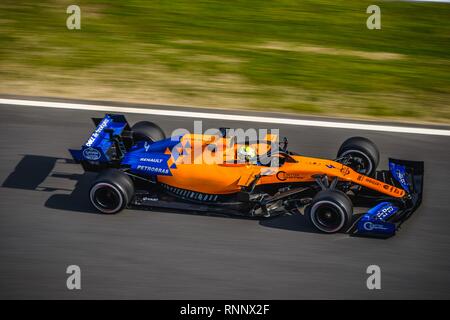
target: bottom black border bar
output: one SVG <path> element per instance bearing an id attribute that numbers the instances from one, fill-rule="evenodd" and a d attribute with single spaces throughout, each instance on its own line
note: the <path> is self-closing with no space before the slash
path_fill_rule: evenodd
<path id="1" fill-rule="evenodd" d="M 315 315 L 321 317 L 334 318 L 338 316 L 364 318 L 383 318 L 387 315 L 391 317 L 397 315 L 404 317 L 410 312 L 413 316 L 417 312 L 428 310 L 438 312 L 440 307 L 444 312 L 444 301 L 423 301 L 377 300 L 373 301 L 353 300 L 341 301 L 333 300 L 325 301 L 309 300 L 305 301 L 287 300 L 177 300 L 139 300 L 135 301 L 127 300 L 110 301 L 106 300 L 60 300 L 22 301 L 4 300 L 2 306 L 4 312 L 10 311 L 16 316 L 20 316 L 24 313 L 30 313 L 34 318 L 41 313 L 47 316 L 54 316 L 60 319 L 70 318 L 85 319 L 95 317 L 107 318 L 116 317 L 123 319 L 202 319 L 299 319 Z"/>

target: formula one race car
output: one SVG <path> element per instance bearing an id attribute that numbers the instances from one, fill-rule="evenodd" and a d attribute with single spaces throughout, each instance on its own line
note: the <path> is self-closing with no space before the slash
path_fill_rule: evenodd
<path id="1" fill-rule="evenodd" d="M 315 228 L 324 233 L 346 232 L 359 235 L 386 237 L 393 236 L 399 227 L 421 204 L 424 166 L 423 162 L 389 159 L 389 170 L 377 171 L 379 152 L 375 144 L 364 137 L 352 137 L 345 141 L 338 150 L 336 159 L 330 160 L 302 156 L 287 150 L 288 143 L 286 138 L 280 143 L 277 135 L 268 133 L 261 139 L 239 139 L 230 128 L 219 128 L 215 134 L 196 134 L 186 133 L 166 138 L 162 129 L 152 122 L 141 121 L 131 127 L 123 115 L 106 114 L 104 118 L 93 118 L 96 128 L 81 150 L 70 150 L 74 160 L 82 165 L 85 171 L 99 172 L 89 192 L 90 201 L 98 211 L 108 214 L 116 213 L 127 207 L 164 208 L 222 213 L 252 217 L 270 217 L 284 214 L 301 213 L 307 215 Z M 370 208 L 362 214 L 353 214 L 353 206 Z"/>

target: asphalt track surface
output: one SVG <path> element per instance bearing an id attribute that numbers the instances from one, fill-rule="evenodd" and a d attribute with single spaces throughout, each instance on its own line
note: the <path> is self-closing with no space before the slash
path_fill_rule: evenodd
<path id="1" fill-rule="evenodd" d="M 289 137 L 289 148 L 305 155 L 333 158 L 342 141 L 351 136 L 360 135 L 370 138 L 380 146 L 382 156 L 380 167 L 387 167 L 387 157 L 425 161 L 424 203 L 395 237 L 387 240 L 350 237 L 344 234 L 328 235 L 316 233 L 302 216 L 287 216 L 263 221 L 174 212 L 127 210 L 117 215 L 97 215 L 86 199 L 92 174 L 84 174 L 80 167 L 70 162 L 68 148 L 77 148 L 87 139 L 93 127 L 89 117 L 103 117 L 101 112 L 0 105 L 0 298 L 77 299 L 345 299 L 450 299 L 450 235 L 449 188 L 450 144 L 449 137 L 443 136 L 284 125 L 268 126 L 280 129 L 281 135 Z M 129 123 L 145 119 L 157 122 L 169 134 L 175 128 L 192 129 L 194 119 L 190 118 L 128 114 Z M 81 266 L 82 289 L 69 291 L 66 287 L 66 267 L 73 264 Z M 264 124 L 234 121 L 204 120 L 203 127 L 265 128 Z M 366 267 L 375 264 L 381 267 L 381 290 L 368 290 L 366 286 Z"/>

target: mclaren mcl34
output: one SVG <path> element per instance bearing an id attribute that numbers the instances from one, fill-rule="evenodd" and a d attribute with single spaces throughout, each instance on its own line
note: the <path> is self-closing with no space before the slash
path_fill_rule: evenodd
<path id="1" fill-rule="evenodd" d="M 421 205 L 424 167 L 423 162 L 389 159 L 389 170 L 377 170 L 380 156 L 377 146 L 365 137 L 352 137 L 343 142 L 333 160 L 304 156 L 288 150 L 286 137 L 280 143 L 277 135 L 267 133 L 263 139 L 238 141 L 229 128 L 219 128 L 216 134 L 195 134 L 187 133 L 166 138 L 163 130 L 152 122 L 142 121 L 130 126 L 123 115 L 108 114 L 103 118 L 94 118 L 95 130 L 79 150 L 70 150 L 73 159 L 87 171 L 99 172 L 89 191 L 89 200 L 98 211 L 105 214 L 117 213 L 127 207 L 165 208 L 246 216 L 263 218 L 286 214 L 305 214 L 317 230 L 324 233 L 346 232 L 355 235 L 379 237 L 389 237 L 395 234 L 399 227 Z M 354 213 L 354 208 L 363 208 L 361 213 Z"/>

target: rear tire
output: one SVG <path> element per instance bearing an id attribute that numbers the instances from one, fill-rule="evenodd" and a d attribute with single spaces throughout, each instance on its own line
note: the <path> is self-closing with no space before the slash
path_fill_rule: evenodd
<path id="1" fill-rule="evenodd" d="M 113 214 L 119 212 L 129 204 L 133 197 L 134 193 L 134 184 L 130 177 L 120 170 L 114 169 L 107 169 L 99 173 L 99 174 L 93 183 L 89 193 L 90 200 L 94 207 L 102 213 L 107 214 Z"/>
<path id="2" fill-rule="evenodd" d="M 337 157 L 339 158 L 347 156 L 351 156 L 351 162 L 347 165 L 357 172 L 368 176 L 372 176 L 375 174 L 379 161 L 379 151 L 376 145 L 370 140 L 366 138 L 362 137 L 351 137 L 345 141 L 341 146 L 338 152 Z"/>
<path id="3" fill-rule="evenodd" d="M 166 137 L 164 131 L 157 125 L 151 122 L 147 121 L 140 121 L 133 125 L 131 129 L 133 133 L 133 136 L 135 140 L 148 140 L 152 142 L 155 142 L 161 140 L 166 139 Z"/>
<path id="4" fill-rule="evenodd" d="M 309 219 L 314 227 L 318 230 L 324 233 L 334 233 L 347 230 L 351 226 L 353 211 L 353 206 L 351 201 L 346 194 L 338 190 L 322 190 L 316 194 L 311 203 L 307 212 Z"/>

